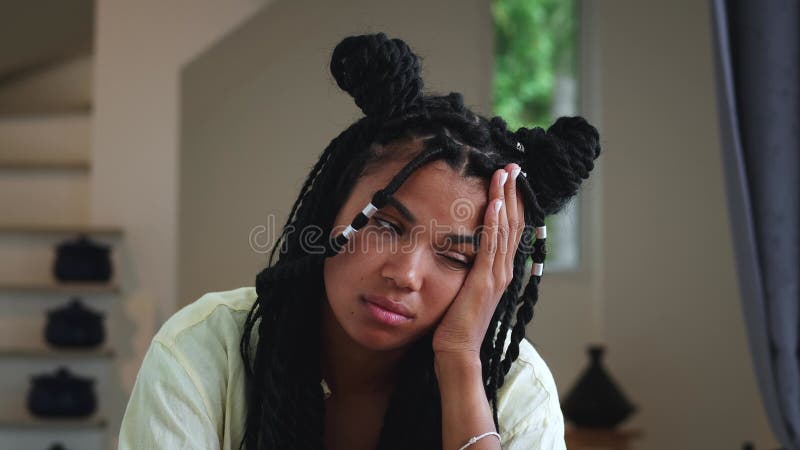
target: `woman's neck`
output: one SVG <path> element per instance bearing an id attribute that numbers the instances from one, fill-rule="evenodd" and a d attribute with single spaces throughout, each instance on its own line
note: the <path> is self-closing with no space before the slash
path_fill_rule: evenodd
<path id="1" fill-rule="evenodd" d="M 396 370 L 405 353 L 405 349 L 393 351 L 376 351 L 362 346 L 352 339 L 341 326 L 332 311 L 326 298 L 322 302 L 321 362 L 322 374 L 332 392 L 336 397 L 379 395 L 388 394 L 393 390 L 396 380 Z"/>

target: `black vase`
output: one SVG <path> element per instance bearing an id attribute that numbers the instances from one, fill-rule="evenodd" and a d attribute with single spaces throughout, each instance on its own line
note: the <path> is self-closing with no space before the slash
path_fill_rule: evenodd
<path id="1" fill-rule="evenodd" d="M 602 357 L 605 349 L 601 346 L 589 346 L 588 353 L 591 360 L 589 365 L 562 403 L 562 409 L 567 420 L 580 427 L 595 428 L 613 428 L 628 418 L 637 409 L 625 397 L 604 368 L 602 362 Z"/>
<path id="2" fill-rule="evenodd" d="M 102 344 L 105 338 L 105 330 L 103 324 L 103 313 L 94 311 L 85 307 L 78 297 L 73 297 L 69 303 L 65 306 L 47 311 L 47 318 L 45 328 L 45 339 L 51 346 L 62 348 L 91 348 Z"/>
<path id="3" fill-rule="evenodd" d="M 34 416 L 49 418 L 74 418 L 90 416 L 97 410 L 97 399 L 94 389 L 94 380 L 90 378 L 85 378 L 74 376 L 65 368 L 59 368 L 54 375 L 44 374 L 31 377 L 32 384 L 27 397 L 27 408 Z"/>
<path id="4" fill-rule="evenodd" d="M 56 256 L 53 266 L 53 274 L 57 280 L 64 282 L 76 281 L 91 282 L 106 282 L 111 279 L 113 272 L 113 267 L 110 255 L 110 246 L 91 241 L 85 234 L 80 234 L 77 239 L 60 243 L 56 248 Z"/>

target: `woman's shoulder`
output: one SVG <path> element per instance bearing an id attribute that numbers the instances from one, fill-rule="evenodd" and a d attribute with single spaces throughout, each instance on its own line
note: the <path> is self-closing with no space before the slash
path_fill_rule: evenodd
<path id="1" fill-rule="evenodd" d="M 541 434 L 536 441 L 553 441 L 556 449 L 563 445 L 563 417 L 556 385 L 549 367 L 539 353 L 527 339 L 520 341 L 518 358 L 513 362 L 502 387 L 498 391 L 498 418 L 502 435 L 509 438 L 520 437 L 533 433 Z"/>
<path id="2" fill-rule="evenodd" d="M 171 346 L 188 339 L 200 339 L 205 335 L 208 339 L 221 340 L 229 340 L 234 339 L 238 342 L 245 319 L 257 296 L 254 287 L 242 287 L 232 290 L 206 293 L 193 302 L 185 306 L 172 315 L 162 326 L 154 337 L 155 341 Z"/>
<path id="3" fill-rule="evenodd" d="M 146 353 L 127 407 L 120 433 L 120 449 L 159 448 L 229 448 L 238 438 L 244 420 L 240 409 L 229 406 L 243 404 L 243 364 L 238 352 L 241 333 L 246 317 L 256 298 L 255 288 L 244 287 L 228 291 L 208 293 L 173 314 L 159 329 Z"/>
<path id="4" fill-rule="evenodd" d="M 512 364 L 508 374 L 506 375 L 504 384 L 498 393 L 501 392 L 507 396 L 510 394 L 519 394 L 521 389 L 527 392 L 534 391 L 552 399 L 552 397 L 557 398 L 558 393 L 554 379 L 549 367 L 539 353 L 527 339 L 523 338 L 519 344 L 519 353 L 517 358 Z M 505 358 L 505 350 L 503 356 Z"/>

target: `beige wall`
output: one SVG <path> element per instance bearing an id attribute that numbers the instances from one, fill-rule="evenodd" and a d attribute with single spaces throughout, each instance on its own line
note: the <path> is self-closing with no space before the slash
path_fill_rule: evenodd
<path id="1" fill-rule="evenodd" d="M 597 16 L 601 52 L 601 111 L 605 149 L 603 203 L 604 252 L 601 266 L 605 287 L 605 329 L 610 350 L 609 364 L 632 399 L 642 407 L 634 422 L 645 430 L 641 449 L 739 449 L 743 440 L 753 440 L 759 449 L 777 447 L 768 429 L 752 371 L 741 313 L 724 192 L 715 102 L 709 11 L 706 2 L 687 0 L 669 2 L 625 0 L 603 2 Z"/>
<path id="2" fill-rule="evenodd" d="M 242 0 L 225 2 L 189 0 L 164 2 L 156 1 L 123 2 L 99 0 L 96 5 L 94 109 L 95 117 L 92 137 L 91 220 L 95 223 L 109 223 L 121 225 L 126 233 L 122 263 L 125 298 L 121 307 L 128 322 L 120 324 L 130 335 L 130 349 L 123 350 L 122 384 L 127 391 L 131 388 L 142 357 L 154 333 L 166 317 L 176 310 L 176 278 L 177 162 L 179 134 L 179 71 L 181 66 L 264 4 L 263 0 Z"/>

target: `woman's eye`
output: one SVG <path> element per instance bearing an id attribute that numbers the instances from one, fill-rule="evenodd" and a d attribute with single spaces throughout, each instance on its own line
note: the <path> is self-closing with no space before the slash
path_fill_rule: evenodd
<path id="1" fill-rule="evenodd" d="M 397 225 L 390 221 L 376 217 L 371 218 L 377 223 L 380 229 L 389 229 L 398 234 L 398 235 L 402 235 L 403 229 Z M 449 256 L 446 254 L 440 253 L 441 256 L 450 263 L 451 263 L 460 267 L 467 268 L 472 266 L 473 262 L 467 259 L 464 259 L 460 257 Z"/>
<path id="2" fill-rule="evenodd" d="M 376 218 L 372 218 L 380 225 L 381 225 L 380 228 L 388 228 L 392 229 L 395 233 L 402 234 L 402 229 L 391 222 L 375 217 Z"/>
<path id="3" fill-rule="evenodd" d="M 441 255 L 449 261 L 462 267 L 471 267 L 472 263 L 471 261 L 466 260 L 445 255 Z"/>

